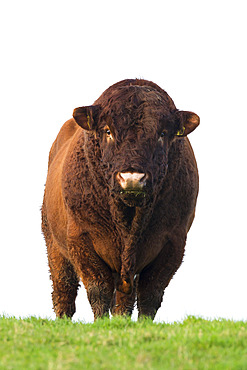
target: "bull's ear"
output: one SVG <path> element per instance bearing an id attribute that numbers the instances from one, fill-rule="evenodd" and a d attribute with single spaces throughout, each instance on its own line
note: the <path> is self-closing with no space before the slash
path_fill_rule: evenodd
<path id="1" fill-rule="evenodd" d="M 78 125 L 82 127 L 82 128 L 86 130 L 90 130 L 95 128 L 99 112 L 99 106 L 95 105 L 91 105 L 93 106 L 87 106 L 83 107 L 75 108 L 73 112 L 73 117 Z"/>
<path id="2" fill-rule="evenodd" d="M 176 122 L 178 119 L 179 123 L 179 128 L 175 136 L 182 137 L 186 136 L 196 129 L 200 122 L 200 119 L 198 115 L 192 112 L 186 111 L 179 111 L 175 113 L 176 117 Z"/>

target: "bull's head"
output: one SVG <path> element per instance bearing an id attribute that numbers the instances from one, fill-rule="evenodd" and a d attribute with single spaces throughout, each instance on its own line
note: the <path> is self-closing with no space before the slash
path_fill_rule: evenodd
<path id="1" fill-rule="evenodd" d="M 114 91 L 111 95 L 102 96 L 94 105 L 75 109 L 73 115 L 76 122 L 85 130 L 93 132 L 96 145 L 100 148 L 100 162 L 112 195 L 129 207 L 144 205 L 152 199 L 154 194 L 157 193 L 156 189 L 162 186 L 167 172 L 171 147 L 174 151 L 179 142 L 199 125 L 199 118 L 195 113 L 177 110 L 171 98 L 163 91 L 163 93 L 149 86 L 128 86 Z"/>

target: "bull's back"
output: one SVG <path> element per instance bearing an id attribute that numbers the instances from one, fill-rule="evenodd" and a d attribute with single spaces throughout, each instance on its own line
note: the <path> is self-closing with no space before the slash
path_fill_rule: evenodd
<path id="1" fill-rule="evenodd" d="M 60 130 L 50 150 L 49 157 L 49 162 L 48 166 L 50 166 L 50 165 L 57 154 L 62 148 L 66 149 L 67 148 L 63 148 L 67 146 L 69 142 L 76 132 L 76 131 L 80 129 L 79 127 L 74 120 L 75 119 L 71 119 L 67 121 L 66 121 Z"/>
<path id="2" fill-rule="evenodd" d="M 73 140 L 76 134 L 80 129 L 73 119 L 71 119 L 64 124 L 60 130 L 58 135 L 51 148 L 49 155 L 49 159 L 48 172 L 45 191 L 44 202 L 44 208 L 46 213 L 46 217 L 49 225 L 49 228 L 55 238 L 60 245 L 65 247 L 66 241 L 67 216 L 62 193 L 62 175 L 64 163 L 68 154 L 68 151 L 72 150 L 71 148 Z"/>

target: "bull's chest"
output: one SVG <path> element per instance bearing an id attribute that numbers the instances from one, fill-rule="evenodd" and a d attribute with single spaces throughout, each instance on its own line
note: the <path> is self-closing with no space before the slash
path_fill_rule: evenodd
<path id="1" fill-rule="evenodd" d="M 96 252 L 103 261 L 110 267 L 112 271 L 120 273 L 121 272 L 123 252 L 126 247 L 119 234 L 115 232 L 114 233 L 108 230 L 107 231 L 98 229 L 90 234 L 94 248 Z M 158 255 L 166 243 L 167 241 L 167 235 L 164 231 L 161 235 L 153 234 L 152 229 L 147 227 L 140 236 L 136 242 L 132 247 L 131 252 L 132 256 L 131 258 L 135 259 L 135 273 L 140 273 L 144 267 L 151 263 Z"/>

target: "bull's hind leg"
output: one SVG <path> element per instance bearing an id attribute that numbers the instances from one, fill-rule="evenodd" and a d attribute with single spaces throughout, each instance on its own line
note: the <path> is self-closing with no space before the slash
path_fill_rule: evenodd
<path id="1" fill-rule="evenodd" d="M 53 307 L 57 317 L 64 317 L 62 316 L 72 317 L 75 312 L 75 300 L 77 295 L 77 291 L 79 286 L 79 281 L 76 273 L 72 265 L 58 250 L 55 243 L 48 249 L 48 258 L 51 276 L 51 279 L 53 283 L 53 291 L 52 293 Z"/>
<path id="2" fill-rule="evenodd" d="M 137 292 L 137 302 L 139 317 L 146 316 L 154 319 L 155 315 L 157 311 L 161 305 L 163 298 L 164 291 L 167 286 L 175 273 L 181 264 L 183 258 L 185 241 L 174 245 L 171 241 L 166 244 L 161 252 L 151 265 L 144 269 L 140 275 L 139 280 Z"/>
<path id="3" fill-rule="evenodd" d="M 46 242 L 47 247 L 48 261 L 50 269 L 51 279 L 53 283 L 53 291 L 52 293 L 53 307 L 57 317 L 67 316 L 72 317 L 75 312 L 75 301 L 79 284 L 79 281 L 74 269 L 70 262 L 60 253 L 59 248 L 50 231 L 47 219 L 45 204 L 43 204 L 42 209 L 42 229 Z"/>

